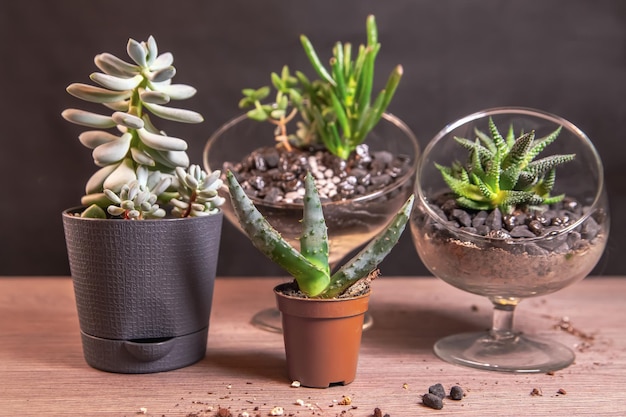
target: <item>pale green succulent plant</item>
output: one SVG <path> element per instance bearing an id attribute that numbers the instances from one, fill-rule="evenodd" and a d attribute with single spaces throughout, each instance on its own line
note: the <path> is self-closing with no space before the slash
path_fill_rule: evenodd
<path id="1" fill-rule="evenodd" d="M 276 231 L 256 208 L 236 179 L 232 172 L 228 171 L 226 176 L 232 203 L 235 213 L 243 230 L 257 249 L 292 275 L 296 281 L 301 292 L 312 298 L 333 298 L 345 292 L 348 288 L 374 271 L 396 244 L 404 230 L 410 214 L 414 199 L 412 195 L 385 228 L 357 254 L 334 273 L 331 274 L 329 263 L 329 248 L 327 228 L 319 195 L 312 176 L 309 172 L 305 178 L 305 192 L 303 209 L 302 230 L 300 237 L 300 252 L 296 249 Z"/>
<path id="2" fill-rule="evenodd" d="M 300 40 L 306 55 L 319 79 L 311 81 L 305 74 L 299 71 L 291 74 L 288 67 L 283 67 L 281 74 L 271 73 L 272 86 L 277 92 L 273 103 L 262 104 L 262 100 L 268 97 L 271 91 L 267 85 L 258 89 L 243 89 L 244 98 L 238 103 L 241 108 L 253 107 L 247 113 L 250 118 L 261 121 L 269 121 L 277 125 L 277 140 L 289 148 L 292 144 L 299 147 L 307 147 L 313 145 L 321 145 L 330 152 L 344 160 L 348 158 L 358 145 L 364 142 L 369 132 L 377 125 L 392 99 L 402 76 L 403 70 L 400 65 L 396 66 L 389 75 L 386 85 L 372 101 L 374 78 L 375 60 L 381 46 L 378 40 L 378 32 L 374 15 L 369 15 L 366 22 L 367 44 L 360 45 L 354 58 L 351 43 L 337 42 L 333 49 L 328 68 L 323 64 L 308 37 L 302 34 Z M 297 114 L 301 115 L 296 133 L 287 134 L 286 125 Z"/>
<path id="3" fill-rule="evenodd" d="M 563 194 L 553 196 L 551 193 L 555 184 L 557 166 L 575 159 L 575 154 L 554 155 L 535 160 L 538 155 L 560 135 L 561 127 L 544 137 L 535 139 L 535 131 L 522 133 L 517 138 L 511 125 L 506 136 L 502 136 L 491 117 L 488 122 L 489 134 L 475 129 L 476 140 L 455 137 L 457 143 L 467 149 L 469 153 L 466 164 L 456 161 L 449 167 L 435 164 L 449 187 L 457 196 L 456 201 L 462 207 L 478 210 L 488 210 L 498 208 L 505 213 L 511 213 L 515 208 L 526 205 L 531 206 L 556 203 L 564 198 Z"/>
<path id="4" fill-rule="evenodd" d="M 61 114 L 67 121 L 93 129 L 80 134 L 79 139 L 84 146 L 91 149 L 94 162 L 100 169 L 87 181 L 85 193 L 81 200 L 81 204 L 91 207 L 83 214 L 92 217 L 103 217 L 105 207 L 111 215 L 134 219 L 163 217 L 166 213 L 157 206 L 157 199 L 162 203 L 172 202 L 176 206 L 172 213 L 176 215 L 191 216 L 214 212 L 223 201 L 212 194 L 216 179 L 214 173 L 209 176 L 196 166 L 189 167 L 190 162 L 186 151 L 188 146 L 185 140 L 167 135 L 153 124 L 151 115 L 163 119 L 187 123 L 199 123 L 203 121 L 203 116 L 194 111 L 166 106 L 172 100 L 183 100 L 195 95 L 196 89 L 188 85 L 171 83 L 176 71 L 173 65 L 173 55 L 168 52 L 160 54 L 154 37 L 150 36 L 144 43 L 129 38 L 126 50 L 133 63 L 127 62 L 109 53 L 98 54 L 93 61 L 102 72 L 93 72 L 89 78 L 99 86 L 73 82 L 66 90 L 72 95 L 83 100 L 103 105 L 113 113 L 101 114 L 73 108 L 64 110 Z M 211 178 L 210 183 L 203 183 L 207 178 Z"/>

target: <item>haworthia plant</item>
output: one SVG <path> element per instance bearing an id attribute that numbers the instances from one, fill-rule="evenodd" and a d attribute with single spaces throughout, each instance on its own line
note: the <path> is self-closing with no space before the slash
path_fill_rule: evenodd
<path id="1" fill-rule="evenodd" d="M 272 85 L 276 91 L 274 102 L 263 104 L 262 101 L 270 95 L 270 87 L 266 86 L 256 89 L 243 89 L 244 98 L 239 103 L 241 108 L 253 108 L 247 112 L 250 118 L 261 121 L 270 121 L 278 126 L 276 140 L 289 149 L 292 144 L 303 147 L 315 144 L 322 145 L 330 152 L 345 160 L 349 157 L 359 144 L 363 143 L 369 133 L 378 123 L 392 100 L 403 73 L 403 68 L 399 64 L 392 71 L 383 90 L 372 101 L 375 61 L 381 45 L 378 41 L 378 32 L 374 15 L 369 15 L 366 22 L 367 44 L 359 46 L 354 58 L 351 43 L 337 42 L 333 48 L 328 69 L 322 62 L 308 37 L 303 34 L 300 38 L 304 51 L 319 79 L 311 81 L 303 72 L 297 71 L 292 75 L 287 66 L 283 67 L 281 74 L 271 73 Z M 296 133 L 287 135 L 286 125 L 297 113 L 301 116 Z"/>
<path id="2" fill-rule="evenodd" d="M 239 184 L 232 172 L 228 171 L 226 176 L 232 203 L 236 215 L 244 231 L 257 249 L 292 275 L 303 293 L 312 298 L 332 298 L 338 296 L 355 283 L 374 271 L 396 244 L 404 230 L 412 208 L 414 196 L 410 197 L 388 225 L 363 249 L 331 276 L 328 260 L 329 256 L 328 235 L 321 202 L 313 178 L 309 172 L 305 179 L 305 192 L 303 209 L 302 230 L 300 237 L 300 251 L 297 250 L 276 231 L 256 208 Z"/>
<path id="3" fill-rule="evenodd" d="M 466 138 L 455 137 L 457 143 L 467 149 L 469 154 L 465 165 L 457 160 L 449 167 L 435 164 L 449 187 L 456 195 L 458 204 L 466 208 L 478 210 L 489 210 L 497 207 L 505 213 L 511 213 L 515 208 L 526 205 L 552 204 L 563 199 L 564 195 L 550 195 L 556 180 L 556 167 L 575 158 L 575 154 L 554 155 L 535 160 L 538 155 L 560 135 L 561 126 L 543 138 L 535 138 L 535 131 L 522 133 L 516 138 L 513 126 L 509 127 L 506 137 L 502 135 L 490 117 L 488 122 L 489 134 L 475 129 L 476 139 L 472 141 Z"/>
<path id="4" fill-rule="evenodd" d="M 91 207 L 82 214 L 91 217 L 105 217 L 104 208 L 112 215 L 130 219 L 159 218 L 166 214 L 156 203 L 157 198 L 162 202 L 170 201 L 177 206 L 171 213 L 182 217 L 212 214 L 222 202 L 214 190 L 222 184 L 218 180 L 219 172 L 209 175 L 190 163 L 185 140 L 167 135 L 153 124 L 151 115 L 164 119 L 186 123 L 198 123 L 203 121 L 202 115 L 193 111 L 167 106 L 171 100 L 182 100 L 195 96 L 196 88 L 183 84 L 171 84 L 176 73 L 171 52 L 160 54 L 154 37 L 150 36 L 144 43 L 129 38 L 126 49 L 132 63 L 127 62 L 109 53 L 97 54 L 93 62 L 102 72 L 93 72 L 89 77 L 97 86 L 75 82 L 67 87 L 68 93 L 83 100 L 104 105 L 112 113 L 102 114 L 71 108 L 63 111 L 62 115 L 67 121 L 93 129 L 80 134 L 79 139 L 84 146 L 91 149 L 94 162 L 100 168 L 87 182 L 82 204 Z"/>

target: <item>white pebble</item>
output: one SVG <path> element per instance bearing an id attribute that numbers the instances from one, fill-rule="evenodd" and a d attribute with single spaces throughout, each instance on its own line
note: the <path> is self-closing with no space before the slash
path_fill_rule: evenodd
<path id="1" fill-rule="evenodd" d="M 283 407 L 280 407 L 278 406 L 271 409 L 270 414 L 272 416 L 282 416 L 284 415 L 284 411 Z"/>
<path id="2" fill-rule="evenodd" d="M 292 203 L 295 200 L 301 196 L 296 192 L 292 191 L 285 194 L 284 199 L 284 201 L 288 203 Z"/>

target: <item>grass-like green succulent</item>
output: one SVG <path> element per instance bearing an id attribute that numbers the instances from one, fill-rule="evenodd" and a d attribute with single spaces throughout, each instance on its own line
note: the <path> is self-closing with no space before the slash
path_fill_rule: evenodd
<path id="1" fill-rule="evenodd" d="M 305 179 L 305 192 L 303 209 L 302 230 L 300 237 L 300 252 L 291 246 L 269 223 L 256 208 L 238 182 L 232 172 L 228 171 L 226 176 L 232 203 L 237 217 L 244 231 L 257 249 L 292 275 L 303 293 L 312 298 L 332 298 L 338 296 L 355 283 L 370 274 L 393 248 L 403 232 L 411 211 L 414 199 L 413 194 L 386 227 L 356 255 L 331 276 L 329 261 L 329 248 L 327 228 L 318 191 L 313 178 L 309 172 Z"/>
<path id="2" fill-rule="evenodd" d="M 270 95 L 271 89 L 267 86 L 257 89 L 243 89 L 244 98 L 239 103 L 241 108 L 253 108 L 247 112 L 249 117 L 261 121 L 269 121 L 277 125 L 276 139 L 289 149 L 292 144 L 299 147 L 309 146 L 316 144 L 324 146 L 327 150 L 343 159 L 347 159 L 357 146 L 365 141 L 368 134 L 380 120 L 392 99 L 402 76 L 403 68 L 399 65 L 394 68 L 388 78 L 385 88 L 372 101 L 375 61 L 381 45 L 378 41 L 378 32 L 374 15 L 369 15 L 366 22 L 367 36 L 367 44 L 359 46 L 357 53 L 354 57 L 351 43 L 337 42 L 333 48 L 328 69 L 322 62 L 308 37 L 301 35 L 300 39 L 304 50 L 319 79 L 311 81 L 303 72 L 297 71 L 293 75 L 285 65 L 280 75 L 276 73 L 271 74 L 272 87 L 277 91 L 273 103 L 262 104 L 262 101 Z M 286 124 L 297 114 L 301 115 L 297 131 L 292 134 L 287 134 Z"/>
<path id="3" fill-rule="evenodd" d="M 171 83 L 176 71 L 173 65 L 173 55 L 169 52 L 160 54 L 155 39 L 151 36 L 144 43 L 129 38 L 126 50 L 133 63 L 127 62 L 109 53 L 96 54 L 94 62 L 101 71 L 92 73 L 89 78 L 98 86 L 81 83 L 73 83 L 67 87 L 68 93 L 82 100 L 103 105 L 112 113 L 102 114 L 71 108 L 63 111 L 62 116 L 68 121 L 91 129 L 79 134 L 79 140 L 85 146 L 93 150 L 92 155 L 94 162 L 99 168 L 87 182 L 85 195 L 81 199 L 82 204 L 89 207 L 82 215 L 92 217 L 106 217 L 105 208 L 111 215 L 131 219 L 138 219 L 163 217 L 166 213 L 157 205 L 157 199 L 162 203 L 171 202 L 177 206 L 171 213 L 181 216 L 190 216 L 212 214 L 223 201 L 212 191 L 216 177 L 211 175 L 211 184 L 202 183 L 209 175 L 191 165 L 186 151 L 188 146 L 185 140 L 167 135 L 153 124 L 151 116 L 186 123 L 199 123 L 203 121 L 203 116 L 194 111 L 167 106 L 171 100 L 183 100 L 195 95 L 196 89 L 188 85 Z M 195 188 L 199 186 L 207 188 L 200 192 Z"/>
<path id="4" fill-rule="evenodd" d="M 478 210 L 490 210 L 498 207 L 503 213 L 510 213 L 517 207 L 556 203 L 564 198 L 564 195 L 551 195 L 555 183 L 557 166 L 574 159 L 576 154 L 564 154 L 548 156 L 541 159 L 534 160 L 547 146 L 556 140 L 560 133 L 561 127 L 544 137 L 535 139 L 535 131 L 523 133 L 516 137 L 513 126 L 509 126 L 508 132 L 503 136 L 490 117 L 488 124 L 489 134 L 475 129 L 476 140 L 455 137 L 457 143 L 467 149 L 469 154 L 466 163 L 456 161 L 449 167 L 436 164 L 446 183 L 456 195 L 458 204 L 463 207 Z"/>

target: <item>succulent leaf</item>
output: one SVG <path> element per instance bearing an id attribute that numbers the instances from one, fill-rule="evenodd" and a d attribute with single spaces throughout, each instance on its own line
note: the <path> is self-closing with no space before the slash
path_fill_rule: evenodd
<path id="1" fill-rule="evenodd" d="M 86 147 L 90 149 L 94 149 L 99 146 L 106 143 L 112 142 L 118 139 L 119 137 L 105 131 L 97 130 L 91 130 L 83 132 L 79 136 L 79 141 Z"/>
<path id="2" fill-rule="evenodd" d="M 68 121 L 76 124 L 93 128 L 100 128 L 104 129 L 116 126 L 116 123 L 111 116 L 106 116 L 78 109 L 67 109 L 62 112 L 62 117 Z"/>
<path id="3" fill-rule="evenodd" d="M 187 143 L 182 139 L 167 136 L 150 132 L 144 128 L 139 128 L 137 132 L 142 142 L 152 149 L 163 151 L 185 151 L 187 148 Z"/>
<path id="4" fill-rule="evenodd" d="M 239 184 L 230 170 L 226 177 L 233 207 L 240 224 L 255 247 L 265 255 L 284 269 L 295 278 L 301 291 L 311 297 L 315 297 L 322 293 L 328 286 L 330 278 L 328 273 L 311 262 L 285 240 L 269 223 L 256 208 Z"/>
<path id="5" fill-rule="evenodd" d="M 139 93 L 141 99 L 144 103 L 159 104 L 161 105 L 169 103 L 170 97 L 166 93 L 159 91 L 147 91 L 142 89 Z"/>
<path id="6" fill-rule="evenodd" d="M 92 154 L 95 164 L 99 166 L 106 166 L 122 160 L 129 151 L 132 137 L 131 133 L 125 133 L 113 141 L 99 145 L 93 150 Z"/>
<path id="7" fill-rule="evenodd" d="M 167 52 L 157 56 L 155 60 L 150 64 L 150 69 L 154 71 L 161 70 L 173 65 L 174 59 L 173 55 L 169 52 Z"/>
<path id="8" fill-rule="evenodd" d="M 149 73 L 149 80 L 155 83 L 160 83 L 169 80 L 175 76 L 176 72 L 175 67 L 171 66 Z"/>
<path id="9" fill-rule="evenodd" d="M 332 275 L 329 288 L 322 296 L 325 298 L 332 298 L 342 293 L 349 287 L 376 269 L 376 268 L 390 252 L 397 243 L 405 228 L 407 222 L 410 216 L 414 200 L 414 195 L 411 195 L 399 211 L 384 229 L 358 253 L 335 273 Z"/>
<path id="10" fill-rule="evenodd" d="M 139 117 L 135 115 L 123 112 L 118 111 L 113 113 L 111 117 L 114 122 L 118 125 L 130 129 L 142 129 L 144 126 L 144 121 Z"/>
<path id="11" fill-rule="evenodd" d="M 103 219 L 106 218 L 106 214 L 102 208 L 96 204 L 92 204 L 86 209 L 81 213 L 81 217 L 84 218 L 99 218 Z"/>
<path id="12" fill-rule="evenodd" d="M 523 164 L 526 163 L 525 159 L 532 144 L 534 140 L 534 131 L 522 135 L 513 141 L 508 153 L 505 157 L 502 163 L 502 168 L 505 169 L 512 166 L 517 167 L 524 168 Z M 508 147 L 508 141 L 507 144 Z"/>
<path id="13" fill-rule="evenodd" d="M 173 108 L 147 102 L 145 102 L 144 105 L 150 112 L 159 117 L 163 119 L 181 122 L 186 123 L 200 123 L 204 121 L 202 115 L 196 112 L 189 110 L 177 108 Z"/>
<path id="14" fill-rule="evenodd" d="M 528 163 L 540 154 L 547 146 L 555 141 L 559 135 L 562 129 L 562 126 L 559 126 L 556 130 L 544 137 L 536 140 L 528 154 L 526 158 L 526 163 Z"/>
<path id="15" fill-rule="evenodd" d="M 96 66 L 105 73 L 111 75 L 119 77 L 133 77 L 139 73 L 140 69 L 138 66 L 128 63 L 109 53 L 103 53 L 95 56 L 94 61 Z"/>
<path id="16" fill-rule="evenodd" d="M 158 56 L 158 47 L 156 42 L 153 36 L 149 36 L 149 37 L 145 44 L 146 45 L 147 53 L 147 65 L 151 67 Z"/>
<path id="17" fill-rule="evenodd" d="M 129 39 L 127 46 L 127 52 L 129 56 L 135 63 L 141 67 L 147 67 L 147 63 L 146 59 L 147 57 L 147 53 L 146 49 L 143 44 L 133 39 Z"/>
<path id="18" fill-rule="evenodd" d="M 107 177 L 116 169 L 119 164 L 113 164 L 101 168 L 92 175 L 86 184 L 85 191 L 87 195 L 91 194 L 100 193 L 103 191 L 103 184 Z"/>
<path id="19" fill-rule="evenodd" d="M 73 83 L 67 87 L 67 92 L 72 95 L 83 100 L 96 103 L 109 103 L 122 101 L 127 99 L 131 96 L 131 91 L 115 91 L 86 84 L 78 83 Z"/>
<path id="20" fill-rule="evenodd" d="M 102 73 L 95 72 L 90 75 L 90 79 L 105 88 L 110 90 L 117 91 L 123 91 L 132 90 L 139 86 L 140 83 L 144 80 L 143 76 L 138 74 L 130 78 L 125 78 Z"/>
<path id="21" fill-rule="evenodd" d="M 300 252 L 312 263 L 329 274 L 330 270 L 328 261 L 329 255 L 329 250 L 327 228 L 325 221 L 319 194 L 312 175 L 308 172 L 305 178 L 305 195 L 303 209 L 302 233 L 300 239 Z"/>
<path id="22" fill-rule="evenodd" d="M 537 177 L 541 176 L 557 167 L 557 166 L 569 161 L 573 160 L 576 156 L 573 154 L 568 154 L 564 155 L 554 155 L 537 160 L 529 163 L 525 170 L 530 173 Z"/>
<path id="23" fill-rule="evenodd" d="M 162 85 L 155 89 L 169 96 L 171 100 L 182 100 L 187 99 L 192 97 L 196 94 L 197 90 L 193 87 L 188 85 L 182 84 L 171 84 L 167 85 Z"/>
<path id="24" fill-rule="evenodd" d="M 103 189 L 109 189 L 115 192 L 119 192 L 123 185 L 127 184 L 136 179 L 136 173 L 131 159 L 125 158 L 107 177 L 103 182 Z"/>

